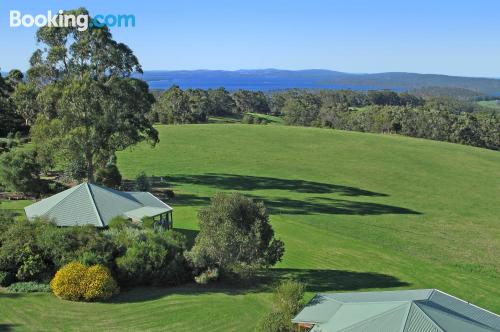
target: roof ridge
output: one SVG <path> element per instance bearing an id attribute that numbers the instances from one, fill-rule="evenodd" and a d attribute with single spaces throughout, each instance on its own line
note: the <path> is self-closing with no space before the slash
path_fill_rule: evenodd
<path id="1" fill-rule="evenodd" d="M 416 302 L 418 301 L 412 301 L 410 306 L 413 305 L 426 317 L 430 320 L 432 324 L 434 324 L 437 328 L 443 332 L 445 331 L 437 322 L 424 311 L 420 308 L 418 304 Z M 405 328 L 406 326 L 407 320 L 405 323 Z"/>
<path id="2" fill-rule="evenodd" d="M 124 195 L 124 194 L 128 194 L 129 192 L 117 190 L 103 186 L 100 186 L 96 184 L 92 184 L 92 186 L 94 186 L 106 192 L 119 197 L 121 199 L 125 199 L 134 202 L 143 206 L 145 205 L 143 204 L 134 197 L 128 195 Z"/>
<path id="3" fill-rule="evenodd" d="M 437 304 L 438 306 L 447 309 L 445 310 L 441 310 L 423 302 L 421 303 L 415 303 L 415 304 L 419 309 L 423 311 L 425 315 L 435 322 L 435 320 L 421 308 L 420 309 L 420 304 L 421 305 L 429 306 L 435 310 L 437 310 L 444 315 L 448 316 L 466 323 L 483 328 L 491 329 L 494 332 L 495 328 L 487 324 L 484 324 L 474 319 L 470 319 L 466 316 L 452 309 L 446 307 L 438 303 L 434 302 L 430 300 L 426 300 L 429 302 Z M 455 315 L 449 312 L 457 313 Z M 439 325 L 437 322 L 435 324 Z"/>
<path id="4" fill-rule="evenodd" d="M 409 315 L 411 310 L 412 305 L 414 305 L 413 302 L 414 301 L 411 301 L 409 307 L 408 305 L 408 309 L 405 314 L 404 320 L 404 324 L 402 324 L 400 331 L 400 332 L 404 332 L 405 329 L 407 324 Z"/>
<path id="5" fill-rule="evenodd" d="M 459 301 L 465 304 L 470 305 L 480 310 L 485 311 L 496 316 L 500 318 L 500 315 L 497 314 L 484 308 L 478 306 L 470 302 L 468 302 L 464 300 L 447 293 L 438 289 L 434 289 L 434 291 L 450 297 Z M 429 297 L 429 301 L 430 299 L 432 297 Z M 434 294 L 434 293 L 435 292 L 431 293 Z"/>
<path id="6" fill-rule="evenodd" d="M 73 191 L 72 192 L 68 194 L 60 200 L 44 213 L 42 216 L 47 214 L 54 209 L 60 205 L 64 201 L 73 194 L 74 194 L 75 190 L 76 191 L 80 189 L 77 187 L 81 187 L 86 183 L 82 183 L 78 185 L 68 189 L 66 190 L 70 190 L 73 189 Z"/>
<path id="7" fill-rule="evenodd" d="M 149 191 L 145 191 L 147 192 L 143 192 L 148 194 L 152 197 L 164 205 L 170 208 L 171 208 L 170 206 L 161 200 L 150 192 Z"/>
<path id="8" fill-rule="evenodd" d="M 103 221 L 102 217 L 95 203 L 95 199 L 92 191 L 88 182 L 85 182 L 87 191 L 89 194 L 91 198 L 91 204 L 103 228 L 104 227 L 106 226 Z"/>

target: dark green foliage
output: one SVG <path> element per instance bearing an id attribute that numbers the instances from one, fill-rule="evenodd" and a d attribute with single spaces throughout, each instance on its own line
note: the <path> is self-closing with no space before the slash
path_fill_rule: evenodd
<path id="1" fill-rule="evenodd" d="M 183 253 L 186 247 L 186 241 L 185 237 L 173 231 L 157 232 L 145 229 L 133 229 L 128 228 L 120 230 L 116 229 L 107 232 L 108 236 L 111 236 L 120 253 L 116 260 L 116 272 L 118 280 L 121 284 L 132 285 L 174 285 L 186 281 L 190 276 Z"/>
<path id="2" fill-rule="evenodd" d="M 121 229 L 126 227 L 130 227 L 133 228 L 137 225 L 130 220 L 126 218 L 119 216 L 116 217 L 112 218 L 108 223 L 108 228 L 111 229 L 118 228 L 116 229 Z"/>
<path id="3" fill-rule="evenodd" d="M 269 217 L 263 202 L 256 202 L 237 193 L 233 194 L 218 193 L 212 198 L 210 206 L 199 212 L 199 220 L 200 231 L 196 238 L 194 246 L 187 255 L 189 259 L 199 271 L 212 267 L 217 267 L 226 272 L 242 272 L 246 274 L 251 269 L 271 266 L 280 261 L 284 252 L 284 246 L 283 242 L 274 238 L 274 232 L 269 222 Z"/>
<path id="4" fill-rule="evenodd" d="M 43 292 L 47 292 L 45 293 L 51 292 L 50 284 L 34 282 L 30 281 L 32 282 L 20 282 L 14 283 L 7 287 L 8 291 L 14 293 L 24 293 Z"/>
<path id="5" fill-rule="evenodd" d="M 286 123 L 291 125 L 312 126 L 320 126 L 344 130 L 383 133 L 394 133 L 410 136 L 451 142 L 488 148 L 496 150 L 500 149 L 500 117 L 475 103 L 444 97 L 431 97 L 426 99 L 407 93 L 398 93 L 388 90 L 363 92 L 323 90 L 316 93 L 299 90 L 291 90 L 283 92 L 274 93 L 269 98 L 275 108 L 272 113 L 278 113 L 277 107 L 281 107 L 279 113 L 283 114 Z M 253 123 L 253 119 L 247 117 L 242 120 L 247 123 Z"/>
<path id="6" fill-rule="evenodd" d="M 64 164 L 64 175 L 66 179 L 79 181 L 87 176 L 87 172 L 86 163 L 83 157 L 76 157 L 66 161 Z"/>
<path id="7" fill-rule="evenodd" d="M 137 191 L 150 191 L 151 189 L 151 184 L 149 179 L 145 173 L 146 172 L 141 172 L 136 176 L 134 184 L 134 189 Z"/>
<path id="8" fill-rule="evenodd" d="M 50 280 L 58 269 L 69 262 L 78 261 L 88 266 L 99 264 L 107 267 L 116 274 L 121 282 L 128 285 L 151 284 L 171 285 L 178 284 L 187 280 L 192 276 L 184 255 L 186 248 L 186 240 L 184 236 L 173 231 L 161 232 L 145 228 L 138 224 L 133 224 L 125 220 L 117 218 L 113 219 L 110 229 L 104 231 L 90 226 L 62 228 L 44 220 L 26 221 L 9 221 L 7 217 L 1 217 L 0 223 L 0 283 L 7 285 L 16 281 L 38 281 L 42 282 Z"/>
<path id="9" fill-rule="evenodd" d="M 317 119 L 319 113 L 319 109 L 318 105 L 314 104 L 309 105 L 305 103 L 299 99 L 290 99 L 283 105 L 282 112 L 284 115 L 285 122 L 290 125 L 294 125 L 309 126 L 313 125 Z"/>
<path id="10" fill-rule="evenodd" d="M 0 286 L 5 287 L 10 285 L 11 283 L 15 281 L 15 277 L 13 274 L 13 273 L 6 271 L 0 271 Z"/>
<path id="11" fill-rule="evenodd" d="M 35 251 L 37 250 L 33 248 L 28 244 L 23 247 L 20 253 L 20 265 L 18 268 L 16 275 L 17 280 L 23 281 L 36 280 L 42 277 L 43 273 L 48 270 L 48 266 L 45 263 L 40 254 Z"/>
<path id="12" fill-rule="evenodd" d="M 42 187 L 39 179 L 40 167 L 36 160 L 36 156 L 34 152 L 30 151 L 13 150 L 9 152 L 3 153 L 0 157 L 0 182 L 7 190 L 28 193 L 39 193 Z"/>
<path id="13" fill-rule="evenodd" d="M 185 91 L 174 85 L 163 93 L 157 100 L 153 107 L 153 111 L 160 122 L 166 124 L 202 123 L 207 121 L 209 113 L 211 109 L 211 104 L 206 91 L 197 89 L 195 90 L 190 89 Z"/>
<path id="14" fill-rule="evenodd" d="M 236 104 L 228 91 L 222 87 L 217 89 L 211 89 L 207 90 L 209 100 L 211 106 L 210 115 L 219 115 L 217 116 L 230 115 L 236 113 Z"/>
<path id="15" fill-rule="evenodd" d="M 258 331 L 267 332 L 291 332 L 293 327 L 291 321 L 291 320 L 299 311 L 303 305 L 303 300 L 305 289 L 304 285 L 302 283 L 289 280 L 283 282 L 275 289 L 273 297 L 273 306 L 272 311 L 261 319 L 257 328 Z"/>
<path id="16" fill-rule="evenodd" d="M 7 80 L 4 79 L 0 72 L 0 137 L 4 137 L 10 133 L 26 129 L 22 126 L 24 125 L 24 121 L 22 117 L 16 113 L 14 103 L 12 99 L 12 94 L 16 85 L 17 85 L 18 71 L 14 70 L 9 73 Z M 10 73 L 12 73 L 12 78 L 10 74 Z"/>
<path id="17" fill-rule="evenodd" d="M 250 113 L 258 113 L 267 114 L 271 112 L 266 97 L 262 92 L 258 91 L 239 90 L 232 94 L 233 99 L 235 102 L 237 108 L 237 112 L 241 114 Z"/>
<path id="18" fill-rule="evenodd" d="M 95 179 L 96 183 L 109 187 L 113 188 L 117 188 L 121 185 L 122 177 L 119 171 L 117 166 L 113 164 L 108 164 L 103 168 L 99 169 L 96 173 Z"/>

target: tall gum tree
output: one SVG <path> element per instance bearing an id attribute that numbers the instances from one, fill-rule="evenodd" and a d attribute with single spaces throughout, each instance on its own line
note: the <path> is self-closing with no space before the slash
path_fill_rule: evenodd
<path id="1" fill-rule="evenodd" d="M 35 146 L 43 150 L 44 162 L 51 160 L 53 165 L 59 162 L 82 160 L 85 164 L 88 182 L 93 182 L 96 168 L 104 166 L 115 152 L 147 139 L 153 145 L 158 142 L 158 134 L 147 117 L 154 100 L 145 82 L 131 77 L 134 72 L 142 73 L 142 69 L 137 58 L 128 46 L 113 39 L 108 27 L 90 27 L 84 31 L 79 31 L 77 27 L 50 27 L 46 26 L 39 29 L 36 34 L 37 41 L 40 46 L 32 55 L 28 72 L 28 81 L 20 84 L 20 91 L 30 90 L 29 94 L 19 97 L 25 108 L 31 105 L 31 110 L 36 110 L 37 114 L 31 132 Z M 85 8 L 75 9 L 61 14 L 90 15 Z M 37 93 L 31 93 L 34 86 Z M 29 85 L 29 90 L 21 85 Z"/>

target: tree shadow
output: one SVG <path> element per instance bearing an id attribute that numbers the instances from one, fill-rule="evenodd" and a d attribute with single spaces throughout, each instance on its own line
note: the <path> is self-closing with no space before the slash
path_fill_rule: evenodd
<path id="1" fill-rule="evenodd" d="M 266 285 L 275 284 L 283 280 L 292 279 L 304 283 L 307 291 L 312 292 L 345 291 L 352 291 L 369 288 L 387 288 L 409 286 L 410 284 L 400 280 L 393 276 L 379 273 L 367 272 L 361 272 L 341 270 L 315 269 L 277 269 L 271 269 L 268 273 L 261 276 L 262 280 Z"/>
<path id="2" fill-rule="evenodd" d="M 0 331 L 3 332 L 12 331 L 19 325 L 15 324 L 0 324 Z"/>
<path id="3" fill-rule="evenodd" d="M 182 194 L 176 194 L 174 198 L 171 199 L 172 204 L 174 204 L 178 206 L 205 206 L 209 204 L 211 198 L 199 196 L 191 194 L 186 194 L 180 193 Z"/>
<path id="4" fill-rule="evenodd" d="M 23 294 L 17 293 L 9 293 L 2 291 L 0 291 L 0 298 L 16 298 L 21 296 Z"/>
<path id="5" fill-rule="evenodd" d="M 416 215 L 421 214 L 420 212 L 401 207 L 375 203 L 367 202 L 350 201 L 346 200 L 330 198 L 312 198 L 304 200 L 296 200 L 288 198 L 279 198 L 267 199 L 253 196 L 257 200 L 262 200 L 269 210 L 271 214 L 296 214 L 300 215 L 321 214 L 357 215 L 370 215 L 393 214 L 411 214 Z"/>
<path id="6" fill-rule="evenodd" d="M 385 288 L 409 286 L 409 283 L 401 281 L 393 276 L 378 273 L 366 272 L 360 272 L 340 270 L 294 269 L 281 269 L 277 268 L 263 271 L 257 274 L 252 278 L 244 281 L 240 280 L 232 279 L 221 281 L 206 285 L 200 285 L 193 283 L 175 287 L 137 287 L 123 292 L 111 300 L 112 303 L 120 303 L 141 302 L 159 299 L 171 295 L 193 295 L 214 294 L 219 293 L 230 295 L 238 295 L 252 293 L 267 292 L 271 292 L 274 286 L 283 280 L 290 279 L 296 280 L 305 283 L 307 291 L 315 292 L 351 291 L 355 290 L 373 288 Z"/>
<path id="7" fill-rule="evenodd" d="M 385 194 L 374 192 L 353 187 L 324 183 L 303 180 L 289 179 L 282 179 L 267 177 L 262 177 L 242 175 L 228 174 L 207 173 L 199 175 L 185 175 L 165 176 L 166 181 L 175 184 L 192 184 L 209 186 L 224 190 L 244 191 L 263 190 L 283 190 L 300 193 L 310 193 L 321 194 L 336 193 L 345 196 L 371 196 L 378 197 L 389 196 Z"/>

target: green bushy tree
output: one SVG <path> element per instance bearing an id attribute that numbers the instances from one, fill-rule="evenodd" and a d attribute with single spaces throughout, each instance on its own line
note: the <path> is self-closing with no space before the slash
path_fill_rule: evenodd
<path id="1" fill-rule="evenodd" d="M 236 272 L 248 269 L 272 266 L 280 260 L 284 252 L 284 246 L 283 242 L 274 238 L 274 232 L 270 224 L 268 214 L 263 203 L 256 203 L 252 200 L 236 193 L 232 194 L 219 193 L 212 198 L 210 206 L 199 211 L 199 221 L 200 231 L 196 238 L 194 246 L 187 255 L 193 265 L 200 270 L 216 267 L 224 271 Z"/>

